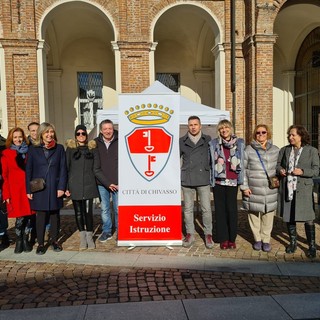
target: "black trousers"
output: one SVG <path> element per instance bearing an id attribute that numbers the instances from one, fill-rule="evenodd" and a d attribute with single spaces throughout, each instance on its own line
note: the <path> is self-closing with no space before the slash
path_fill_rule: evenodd
<path id="1" fill-rule="evenodd" d="M 52 242 L 56 242 L 58 240 L 58 236 L 60 228 L 60 218 L 59 216 L 60 210 L 56 210 L 52 211 L 37 211 L 36 214 L 36 224 L 37 240 L 39 245 L 43 245 L 44 243 L 44 238 L 46 225 L 48 221 L 49 218 L 50 222 L 50 234 Z"/>
<path id="2" fill-rule="evenodd" d="M 214 196 L 215 212 L 215 220 L 216 224 L 215 228 L 216 234 L 216 238 L 217 242 L 221 242 L 228 241 L 235 242 L 237 235 L 238 216 L 237 203 L 237 199 L 238 187 L 226 186 L 222 186 L 216 184 L 213 189 Z"/>
<path id="3" fill-rule="evenodd" d="M 93 199 L 88 199 L 86 200 L 74 200 L 72 201 L 73 203 L 75 215 L 76 223 L 79 231 L 86 231 L 90 232 L 93 231 Z"/>

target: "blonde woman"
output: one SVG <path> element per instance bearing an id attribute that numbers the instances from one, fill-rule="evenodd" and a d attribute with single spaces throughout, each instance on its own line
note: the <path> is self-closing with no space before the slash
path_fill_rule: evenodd
<path id="1" fill-rule="evenodd" d="M 49 216 L 50 220 L 51 245 L 53 250 L 57 252 L 61 251 L 62 247 L 58 242 L 58 235 L 60 227 L 60 221 L 59 216 L 60 210 L 63 206 L 63 196 L 65 192 L 67 183 L 67 171 L 65 150 L 62 145 L 57 143 L 57 138 L 54 125 L 48 123 L 42 123 L 38 130 L 37 138 L 33 145 L 29 147 L 28 158 L 26 168 L 27 195 L 30 200 L 31 208 L 36 211 L 36 226 L 38 245 L 36 253 L 42 256 L 46 251 L 44 244 L 44 239 L 47 216 Z M 35 193 L 31 193 L 30 188 L 30 181 L 36 178 L 41 178 L 45 179 L 46 185 L 44 189 Z"/>
<path id="2" fill-rule="evenodd" d="M 211 183 L 213 187 L 215 208 L 216 237 L 222 250 L 231 249 L 236 249 L 236 243 L 238 218 L 237 201 L 238 185 L 243 184 L 243 177 L 244 143 L 243 139 L 237 137 L 233 132 L 234 130 L 232 124 L 229 120 L 221 120 L 218 124 L 218 137 L 209 142 L 212 165 L 211 172 Z"/>

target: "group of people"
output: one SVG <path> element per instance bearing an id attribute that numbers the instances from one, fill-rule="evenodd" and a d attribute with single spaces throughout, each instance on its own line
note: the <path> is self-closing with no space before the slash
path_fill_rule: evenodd
<path id="1" fill-rule="evenodd" d="M 188 118 L 188 132 L 179 140 L 181 164 L 181 182 L 184 204 L 184 220 L 186 233 L 182 243 L 184 247 L 190 247 L 195 241 L 194 206 L 195 194 L 199 197 L 206 248 L 212 249 L 214 245 L 212 231 L 215 224 L 216 239 L 222 250 L 235 249 L 238 223 L 238 210 L 237 201 L 239 186 L 242 193 L 243 208 L 248 211 L 248 221 L 254 237 L 253 249 L 268 252 L 272 249 L 270 243 L 275 211 L 279 214 L 287 224 L 290 242 L 286 249 L 286 253 L 294 253 L 297 248 L 297 237 L 296 222 L 304 222 L 306 235 L 309 247 L 306 255 L 313 259 L 316 255 L 313 191 L 313 177 L 319 176 L 319 158 L 318 151 L 310 145 L 310 137 L 306 129 L 299 125 L 291 125 L 287 132 L 289 144 L 281 149 L 272 144 L 270 127 L 262 123 L 255 127 L 252 142 L 246 146 L 243 139 L 236 136 L 232 124 L 228 119 L 220 121 L 217 128 L 218 137 L 213 139 L 202 132 L 201 120 L 197 115 Z M 114 230 L 117 237 L 118 215 L 118 134 L 111 120 L 104 120 L 99 124 L 100 134 L 93 140 L 89 140 L 85 125 L 76 126 L 73 139 L 66 140 L 66 150 L 58 141 L 54 125 L 45 122 L 41 124 L 35 122 L 28 124 L 30 134 L 27 138 L 22 128 L 17 127 L 11 129 L 6 140 L 0 138 L 1 158 L 1 191 L 2 205 L 0 209 L 0 239 L 2 244 L 9 244 L 6 228 L 5 210 L 10 218 L 16 218 L 15 227 L 15 253 L 30 252 L 36 238 L 38 243 L 36 254 L 46 253 L 45 236 L 46 228 L 50 227 L 50 244 L 55 252 L 60 252 L 62 248 L 59 242 L 60 216 L 64 195 L 72 199 L 76 223 L 80 236 L 80 249 L 95 249 L 93 237 L 93 211 L 94 199 L 99 197 L 101 204 L 102 232 L 98 240 L 104 242 L 112 238 Z M 44 179 L 46 185 L 36 192 L 31 190 L 30 182 L 38 178 Z M 215 210 L 215 222 L 214 224 L 211 206 L 211 186 L 213 190 Z M 274 177 L 279 178 L 279 188 L 271 187 L 270 180 Z M 114 223 L 112 218 L 111 203 L 113 205 Z"/>
<path id="2" fill-rule="evenodd" d="M 60 252 L 63 246 L 58 242 L 60 226 L 60 210 L 64 204 L 64 196 L 71 197 L 74 209 L 76 223 L 80 236 L 80 249 L 92 249 L 96 247 L 93 238 L 93 200 L 100 196 L 102 212 L 103 231 L 99 239 L 102 243 L 111 238 L 113 229 L 117 229 L 118 158 L 118 140 L 117 133 L 111 120 L 105 120 L 100 123 L 100 135 L 94 140 L 89 141 L 86 126 L 78 125 L 75 129 L 74 139 L 69 139 L 66 144 L 66 150 L 58 141 L 54 125 L 46 122 L 40 124 L 35 122 L 28 125 L 30 136 L 27 138 L 22 128 L 16 127 L 10 130 L 1 154 L 1 164 L 2 200 L 5 204 L 6 209 L 1 210 L 0 229 L 0 235 L 1 245 L 10 245 L 6 231 L 8 225 L 5 217 L 5 210 L 9 218 L 16 218 L 15 225 L 15 253 L 30 252 L 36 237 L 38 244 L 36 253 L 40 255 L 45 254 L 48 247 L 45 243 L 45 230 L 50 225 L 50 245 L 54 251 Z M 40 178 L 46 183 L 37 190 L 31 189 L 31 182 Z M 115 223 L 113 224 L 110 202 L 111 197 L 113 201 Z M 33 243 L 30 233 L 34 235 Z"/>
<path id="3" fill-rule="evenodd" d="M 196 115 L 188 118 L 188 131 L 180 140 L 180 155 L 182 159 L 181 180 L 184 203 L 184 218 L 186 233 L 183 242 L 183 247 L 189 247 L 195 242 L 194 207 L 195 194 L 199 197 L 205 241 L 205 245 L 209 249 L 213 247 L 212 233 L 213 223 L 211 207 L 211 186 L 213 190 L 215 213 L 215 226 L 216 240 L 220 245 L 221 250 L 236 249 L 236 243 L 238 220 L 238 209 L 237 202 L 239 186 L 242 193 L 242 206 L 248 213 L 248 220 L 254 238 L 253 249 L 267 252 L 271 251 L 271 235 L 274 218 L 276 212 L 287 224 L 289 239 L 289 244 L 286 248 L 286 253 L 294 253 L 297 248 L 297 237 L 296 222 L 304 222 L 308 246 L 307 255 L 310 259 L 316 257 L 315 230 L 315 215 L 313 193 L 313 177 L 319 176 L 319 155 L 317 149 L 310 145 L 310 137 L 306 129 L 299 125 L 291 125 L 287 131 L 288 145 L 280 149 L 272 143 L 269 125 L 260 124 L 255 127 L 251 144 L 245 146 L 244 140 L 236 136 L 232 124 L 229 120 L 223 120 L 218 123 L 218 137 L 213 139 L 202 132 L 201 121 Z M 274 186 L 269 182 L 275 177 L 278 182 L 278 186 Z"/>

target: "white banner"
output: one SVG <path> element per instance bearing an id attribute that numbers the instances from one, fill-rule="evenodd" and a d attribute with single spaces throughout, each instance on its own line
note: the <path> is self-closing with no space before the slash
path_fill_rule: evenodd
<path id="1" fill-rule="evenodd" d="M 179 94 L 156 95 L 142 94 L 119 95 L 119 197 L 118 201 L 119 209 L 119 216 L 118 245 L 168 245 L 181 244 L 181 194 L 180 171 L 179 138 Z"/>

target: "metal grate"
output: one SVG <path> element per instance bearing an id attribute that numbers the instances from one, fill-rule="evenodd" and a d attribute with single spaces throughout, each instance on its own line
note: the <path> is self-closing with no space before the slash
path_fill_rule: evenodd
<path id="1" fill-rule="evenodd" d="M 103 109 L 102 89 L 103 87 L 103 74 L 100 72 L 78 72 L 79 104 L 79 113 L 80 123 L 86 126 L 87 129 L 90 130 L 96 125 L 96 113 L 98 109 Z"/>
<path id="2" fill-rule="evenodd" d="M 180 74 L 178 73 L 156 73 L 156 80 L 157 80 L 175 92 L 179 92 L 180 86 Z"/>

